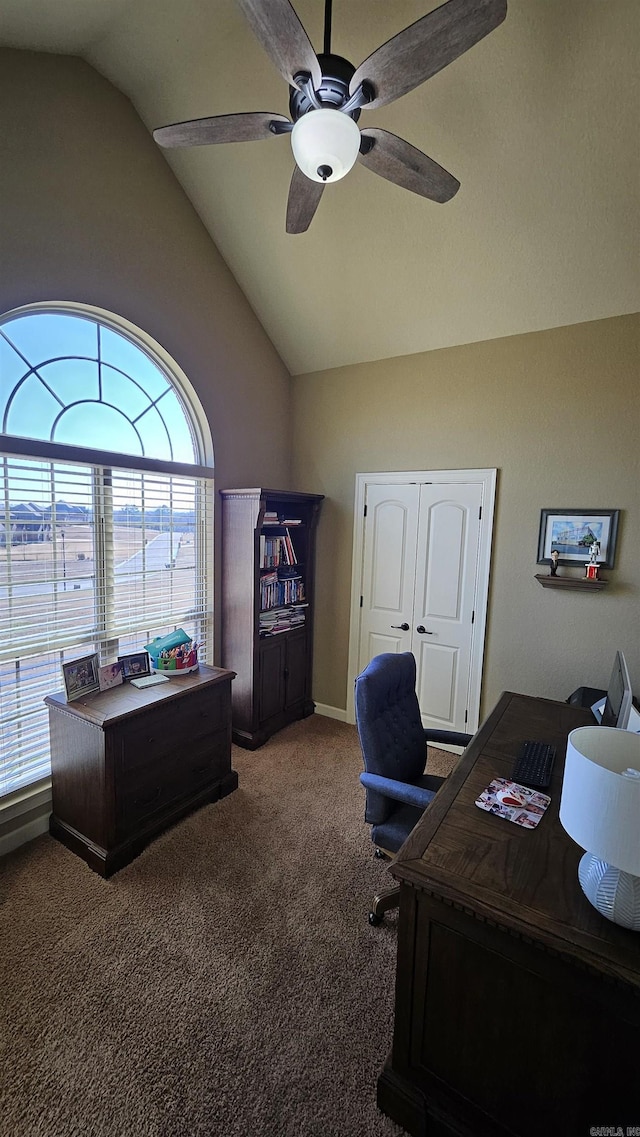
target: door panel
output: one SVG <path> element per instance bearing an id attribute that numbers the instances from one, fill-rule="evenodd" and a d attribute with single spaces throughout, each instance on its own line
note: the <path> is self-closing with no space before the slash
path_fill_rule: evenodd
<path id="1" fill-rule="evenodd" d="M 456 648 L 429 643 L 425 643 L 423 638 L 416 647 L 417 674 L 416 687 L 424 724 L 441 729 L 454 729 L 451 724 L 455 721 L 455 706 L 454 695 L 457 688 L 459 653 Z"/>
<path id="2" fill-rule="evenodd" d="M 411 650 L 411 624 L 414 600 L 415 563 L 420 486 L 416 485 L 374 485 L 367 487 L 363 566 L 361 625 L 359 660 L 360 672 L 377 653 Z M 404 631 L 398 626 L 404 623 L 409 626 Z"/>
<path id="3" fill-rule="evenodd" d="M 483 488 L 476 483 L 464 484 L 423 485 L 421 489 L 412 649 L 418 662 L 417 686 L 424 726 L 464 731 L 468 697 L 473 627 L 473 615 L 480 530 L 479 516 Z"/>
<path id="4" fill-rule="evenodd" d="M 284 635 L 282 638 L 275 636 L 260 641 L 259 650 L 258 702 L 260 723 L 281 712 L 284 702 Z"/>
<path id="5" fill-rule="evenodd" d="M 286 642 L 285 687 L 285 694 L 284 704 L 287 709 L 297 702 L 303 700 L 306 694 L 307 676 L 307 646 L 306 633 L 303 628 L 297 631 L 283 634 L 283 638 Z"/>
<path id="6" fill-rule="evenodd" d="M 466 511 L 456 502 L 442 501 L 433 505 L 426 513 L 428 527 L 426 571 L 424 575 L 425 587 L 425 596 L 422 608 L 424 616 L 455 620 L 460 619 L 461 585 L 464 575 L 464 563 Z M 441 570 L 446 565 L 446 571 Z"/>
<path id="7" fill-rule="evenodd" d="M 384 653 L 397 653 L 408 649 L 401 642 L 404 637 L 401 635 L 394 635 L 385 636 L 380 633 L 371 633 L 365 645 L 363 645 L 363 654 L 362 658 L 366 658 L 363 667 L 373 658 L 377 655 Z"/>

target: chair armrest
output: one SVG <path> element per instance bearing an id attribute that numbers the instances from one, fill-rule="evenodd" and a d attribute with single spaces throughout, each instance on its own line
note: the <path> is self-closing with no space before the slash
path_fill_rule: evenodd
<path id="1" fill-rule="evenodd" d="M 376 791 L 387 797 L 405 804 L 411 805 L 424 810 L 435 796 L 435 791 L 363 771 L 360 775 L 360 780 L 365 788 Z"/>
<path id="2" fill-rule="evenodd" d="M 472 734 L 463 733 L 446 730 L 432 729 L 428 728 L 424 730 L 425 742 L 441 742 L 464 747 L 468 745 L 473 737 Z"/>

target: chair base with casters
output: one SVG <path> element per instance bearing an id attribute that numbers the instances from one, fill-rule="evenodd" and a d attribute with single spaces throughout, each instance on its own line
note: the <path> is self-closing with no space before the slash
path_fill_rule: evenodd
<path id="1" fill-rule="evenodd" d="M 388 911 L 399 907 L 400 899 L 400 888 L 397 886 L 382 891 L 374 896 L 372 907 L 368 915 L 369 924 L 373 926 L 378 926 L 384 920 L 384 914 Z"/>
<path id="2" fill-rule="evenodd" d="M 399 904 L 400 893 L 399 886 L 394 886 L 382 890 L 374 896 L 372 907 L 368 916 L 369 922 L 372 926 L 376 926 L 382 922 L 385 912 L 397 907 Z M 375 858 L 389 861 L 393 859 L 393 854 L 387 850 L 377 846 L 374 853 Z"/>
<path id="3" fill-rule="evenodd" d="M 422 724 L 416 690 L 416 663 L 412 652 L 401 653 L 384 653 L 375 657 L 357 678 L 355 684 L 355 700 L 356 720 L 365 769 L 359 778 L 366 791 L 365 820 L 372 826 L 371 835 L 374 845 L 385 855 L 394 857 L 445 780 L 425 773 L 428 741 L 467 746 L 472 736 L 457 732 L 425 729 Z M 399 904 L 399 889 L 394 887 L 382 891 L 375 897 L 368 921 L 375 926 L 381 922 L 386 912 Z"/>

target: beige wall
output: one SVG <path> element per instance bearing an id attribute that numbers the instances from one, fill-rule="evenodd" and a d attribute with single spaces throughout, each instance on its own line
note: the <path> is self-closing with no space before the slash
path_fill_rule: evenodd
<path id="1" fill-rule="evenodd" d="M 323 372 L 298 378 L 294 385 L 295 476 L 300 487 L 325 493 L 328 499 L 320 520 L 314 698 L 337 709 L 346 707 L 354 491 L 356 472 L 497 467 L 499 471 L 483 696 L 483 714 L 505 688 L 543 696 L 565 697 L 578 685 L 606 686 L 615 648 L 624 649 L 636 693 L 640 696 L 640 405 L 638 376 L 640 318 L 627 316 Z M 593 594 L 544 590 L 534 578 L 536 561 L 540 509 L 557 507 L 621 509 L 617 563 L 606 590 Z"/>
<path id="2" fill-rule="evenodd" d="M 128 100 L 88 65 L 75 58 L 0 49 L 0 312 L 37 301 L 66 300 L 86 302 L 122 315 L 156 339 L 183 368 L 203 404 L 213 435 L 217 488 L 262 484 L 287 485 L 290 480 L 289 448 L 280 441 L 289 434 L 289 375 L 167 164 Z"/>

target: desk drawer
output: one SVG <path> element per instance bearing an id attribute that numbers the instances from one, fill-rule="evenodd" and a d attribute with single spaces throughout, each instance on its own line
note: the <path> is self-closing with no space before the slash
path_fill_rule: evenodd
<path id="1" fill-rule="evenodd" d="M 229 719 L 229 693 L 227 687 L 204 690 L 196 693 L 188 699 L 180 699 L 155 707 L 114 729 L 113 736 L 114 753 L 121 764 L 122 772 L 131 778 L 138 767 L 145 767 L 153 757 L 157 761 L 165 755 L 188 755 L 199 740 L 210 737 L 219 730 L 227 727 Z"/>
<path id="2" fill-rule="evenodd" d="M 139 753 L 137 761 L 131 765 L 124 756 L 117 781 L 116 798 L 117 827 L 121 836 L 131 833 L 139 823 L 171 808 L 182 800 L 219 781 L 230 771 L 230 754 L 228 726 L 206 737 L 193 741 L 188 745 L 182 744 L 170 752 L 159 755 L 149 748 Z"/>

